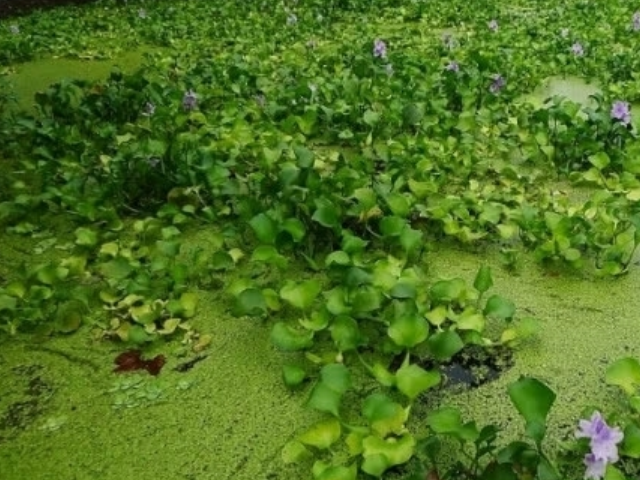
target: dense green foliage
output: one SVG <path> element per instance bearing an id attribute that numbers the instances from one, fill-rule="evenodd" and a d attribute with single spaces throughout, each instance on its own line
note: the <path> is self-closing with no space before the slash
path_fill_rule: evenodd
<path id="1" fill-rule="evenodd" d="M 9 166 L 0 186 L 0 224 L 13 234 L 36 235 L 51 217 L 68 223 L 71 236 L 54 240 L 63 246 L 64 258 L 22 268 L 0 285 L 0 327 L 7 332 L 69 333 L 89 322 L 100 335 L 142 345 L 181 333 L 184 343 L 201 350 L 207 343 L 187 322 L 196 312 L 197 290 L 226 286 L 234 314 L 270 319 L 274 346 L 293 355 L 283 371 L 284 382 L 292 388 L 314 379 L 308 405 L 328 417 L 285 446 L 283 457 L 288 462 L 306 461 L 313 450 L 321 456 L 311 467 L 315 480 L 349 480 L 365 474 L 379 478 L 412 464 L 418 470 L 412 478 L 551 479 L 567 478 L 586 445 L 575 443 L 564 455 L 548 455 L 543 446 L 547 416 L 556 395 L 537 379 L 523 378 L 509 387 L 510 399 L 525 421 L 527 439 L 498 448 L 496 426 L 480 428 L 447 406 L 430 414 L 426 436 L 406 427 L 413 401 L 442 382 L 439 367 L 464 349 L 513 347 L 536 331 L 535 319 L 520 317 L 510 299 L 492 292 L 491 270 L 481 268 L 472 287 L 459 278 L 427 283 L 423 269 L 441 241 L 454 241 L 470 247 L 498 246 L 508 267 L 516 270 L 520 252 L 531 251 L 544 266 L 572 270 L 583 276 L 619 276 L 631 268 L 640 238 L 640 140 L 625 108 L 638 100 L 638 34 L 632 8 L 623 1 L 518 2 L 408 1 L 299 1 L 282 6 L 268 2 L 240 8 L 233 2 L 159 2 L 151 6 L 100 2 L 82 11 L 62 10 L 0 24 L 0 61 L 6 65 L 41 55 L 103 56 L 139 43 L 163 48 L 129 75 L 116 70 L 103 82 L 64 81 L 36 95 L 37 113 L 29 114 L 10 108 L 10 95 L 0 95 L 0 149 Z M 608 464 L 607 480 L 639 473 L 630 459 L 639 458 L 638 363 L 629 358 L 607 378 L 629 394 L 631 413 L 624 416 L 623 471 Z M 556 97 L 539 106 L 522 99 L 547 77 L 562 74 L 584 76 L 605 85 L 587 106 Z M 361 417 L 345 419 L 341 405 L 353 385 L 352 371 L 363 366 L 378 387 L 362 401 Z M 181 251 L 180 233 L 205 222 L 217 226 L 212 250 Z M 443 436 L 458 441 L 468 456 L 443 467 L 437 462 Z M 592 188 L 584 202 L 563 193 L 560 183 Z M 292 266 L 306 270 L 302 278 L 287 278 Z"/>

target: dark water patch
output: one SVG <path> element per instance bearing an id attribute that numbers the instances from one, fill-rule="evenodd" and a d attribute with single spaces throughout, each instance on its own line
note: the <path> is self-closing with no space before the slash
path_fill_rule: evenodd
<path id="1" fill-rule="evenodd" d="M 438 369 L 444 378 L 442 388 L 451 389 L 471 389 L 476 388 L 486 383 L 497 379 L 514 365 L 512 349 L 500 346 L 488 347 L 468 346 L 454 356 L 447 362 L 435 362 L 431 359 L 413 358 L 411 363 L 415 363 L 427 370 Z M 401 365 L 404 358 L 404 354 L 395 358 L 390 365 L 391 372 L 397 370 Z"/>
<path id="2" fill-rule="evenodd" d="M 26 429 L 36 421 L 46 410 L 49 401 L 54 392 L 53 385 L 47 381 L 43 374 L 43 366 L 33 364 L 31 365 L 21 365 L 11 369 L 10 383 L 18 385 L 19 395 L 11 399 L 0 413 L 0 442 L 7 440 L 19 432 Z M 0 398 L 0 405 L 2 405 L 3 396 L 8 396 L 14 389 L 9 389 Z"/>

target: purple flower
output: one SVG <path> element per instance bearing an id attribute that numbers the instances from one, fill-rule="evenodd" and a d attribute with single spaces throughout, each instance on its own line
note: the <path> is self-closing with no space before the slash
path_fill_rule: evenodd
<path id="1" fill-rule="evenodd" d="M 498 29 L 498 22 L 494 19 L 493 19 L 488 23 L 488 27 L 492 32 L 496 32 Z"/>
<path id="2" fill-rule="evenodd" d="M 295 14 L 291 13 L 287 16 L 287 25 L 293 25 L 297 24 L 298 20 L 297 16 Z"/>
<path id="3" fill-rule="evenodd" d="M 144 19 L 148 18 L 147 17 L 147 13 L 146 10 L 141 8 L 140 10 L 139 8 L 138 14 L 139 18 Z"/>
<path id="4" fill-rule="evenodd" d="M 458 62 L 454 61 L 450 61 L 445 68 L 448 71 L 455 72 L 459 72 L 460 67 L 459 66 Z"/>
<path id="5" fill-rule="evenodd" d="M 595 411 L 589 420 L 579 420 L 579 428 L 575 433 L 576 438 L 588 438 L 590 441 L 591 452 L 585 456 L 584 462 L 587 467 L 585 478 L 591 478 L 598 479 L 602 477 L 608 463 L 614 463 L 619 459 L 617 445 L 623 440 L 624 436 L 621 430 L 616 427 L 612 428 L 606 424 L 599 411 Z"/>
<path id="6" fill-rule="evenodd" d="M 587 454 L 583 461 L 584 464 L 587 468 L 584 476 L 585 480 L 599 480 L 603 478 L 605 474 L 606 468 L 607 463 L 602 460 L 596 460 L 595 455 L 591 454 Z"/>
<path id="7" fill-rule="evenodd" d="M 612 106 L 610 114 L 612 119 L 619 121 L 626 126 L 631 122 L 630 105 L 628 102 L 622 101 L 616 101 Z"/>
<path id="8" fill-rule="evenodd" d="M 148 117 L 152 116 L 155 112 L 156 107 L 155 106 L 152 102 L 147 102 L 144 109 L 142 113 L 143 116 L 147 116 Z"/>
<path id="9" fill-rule="evenodd" d="M 374 57 L 381 58 L 386 58 L 387 52 L 387 48 L 386 44 L 383 40 L 379 39 L 375 39 L 374 44 L 373 53 Z"/>
<path id="10" fill-rule="evenodd" d="M 494 75 L 493 77 L 493 81 L 489 88 L 491 92 L 491 93 L 495 94 L 499 93 L 506 84 L 506 82 L 504 78 L 500 75 Z"/>
<path id="11" fill-rule="evenodd" d="M 191 89 L 184 94 L 182 104 L 183 108 L 188 111 L 193 110 L 197 107 L 197 96 L 195 92 Z"/>
<path id="12" fill-rule="evenodd" d="M 12 24 L 14 25 L 10 25 L 9 28 L 10 32 L 14 35 L 16 35 L 20 33 L 20 29 L 19 29 L 18 25 Z"/>
<path id="13" fill-rule="evenodd" d="M 636 11 L 633 15 L 632 20 L 632 27 L 634 31 L 639 31 L 640 29 L 640 12 Z"/>
<path id="14" fill-rule="evenodd" d="M 577 42 L 573 44 L 571 48 L 572 53 L 576 56 L 583 56 L 584 54 L 584 49 L 582 45 L 578 42 Z"/>

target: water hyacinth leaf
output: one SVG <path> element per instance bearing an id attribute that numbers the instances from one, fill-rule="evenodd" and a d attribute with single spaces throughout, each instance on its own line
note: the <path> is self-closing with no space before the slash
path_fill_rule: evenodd
<path id="1" fill-rule="evenodd" d="M 589 162 L 600 171 L 607 167 L 610 163 L 610 157 L 604 152 L 602 151 L 588 157 Z"/>
<path id="2" fill-rule="evenodd" d="M 339 250 L 340 251 L 335 251 L 329 254 L 325 259 L 325 266 L 330 267 L 328 266 L 334 265 L 347 266 L 351 264 L 351 260 L 349 256 L 346 252 Z"/>
<path id="3" fill-rule="evenodd" d="M 345 437 L 345 443 L 347 446 L 350 456 L 354 456 L 362 454 L 363 449 L 362 442 L 364 438 L 366 438 L 367 433 L 363 433 L 356 431 L 352 431 Z"/>
<path id="4" fill-rule="evenodd" d="M 417 290 L 415 286 L 409 283 L 400 281 L 390 290 L 389 294 L 390 296 L 397 299 L 411 299 L 415 298 L 417 294 Z"/>
<path id="5" fill-rule="evenodd" d="M 308 406 L 317 410 L 331 414 L 339 418 L 339 408 L 342 396 L 342 393 L 336 391 L 323 382 L 320 382 L 314 386 L 310 397 L 307 403 Z"/>
<path id="6" fill-rule="evenodd" d="M 301 443 L 315 447 L 322 450 L 327 449 L 339 439 L 341 434 L 341 424 L 337 419 L 333 418 L 317 423 L 304 433 L 298 438 Z"/>
<path id="7" fill-rule="evenodd" d="M 356 480 L 357 476 L 357 467 L 355 463 L 349 466 L 337 466 L 329 465 L 319 461 L 314 463 L 312 471 L 315 480 Z"/>
<path id="8" fill-rule="evenodd" d="M 210 260 L 210 266 L 212 270 L 217 271 L 229 270 L 235 266 L 235 263 L 233 258 L 230 254 L 225 251 L 218 251 L 213 253 Z"/>
<path id="9" fill-rule="evenodd" d="M 24 283 L 20 281 L 13 281 L 9 283 L 4 287 L 4 292 L 8 295 L 12 297 L 20 298 L 24 298 L 27 291 L 26 287 Z"/>
<path id="10" fill-rule="evenodd" d="M 271 245 L 275 243 L 275 241 L 278 229 L 276 222 L 264 213 L 260 213 L 252 218 L 249 223 L 260 243 Z"/>
<path id="11" fill-rule="evenodd" d="M 80 312 L 76 310 L 70 309 L 62 309 L 57 313 L 56 324 L 56 331 L 63 333 L 71 333 L 77 330 L 82 324 L 82 316 Z"/>
<path id="12" fill-rule="evenodd" d="M 289 279 L 279 292 L 281 298 L 295 308 L 303 310 L 308 310 L 312 305 L 322 290 L 322 286 L 318 280 L 314 279 L 303 282 L 297 283 Z"/>
<path id="13" fill-rule="evenodd" d="M 374 287 L 370 286 L 363 286 L 358 289 L 352 297 L 351 304 L 354 313 L 359 313 L 361 314 L 371 312 L 379 309 L 381 305 L 383 297 L 382 293 Z"/>
<path id="14" fill-rule="evenodd" d="M 502 464 L 494 462 L 490 462 L 480 476 L 478 480 L 519 480 L 518 476 L 515 472 L 512 465 L 509 463 L 504 463 Z"/>
<path id="15" fill-rule="evenodd" d="M 298 162 L 298 166 L 301 168 L 312 168 L 314 161 L 314 152 L 305 147 L 300 145 L 293 146 L 294 153 Z"/>
<path id="16" fill-rule="evenodd" d="M 43 266 L 37 270 L 36 279 L 41 283 L 47 285 L 52 285 L 56 283 L 61 280 L 63 280 L 67 277 L 69 273 L 69 269 L 57 266 L 52 263 Z"/>
<path id="17" fill-rule="evenodd" d="M 610 385 L 618 386 L 625 391 L 628 395 L 632 395 L 640 385 L 640 362 L 636 359 L 632 357 L 627 357 L 618 360 L 608 367 L 605 374 L 605 381 Z"/>
<path id="18" fill-rule="evenodd" d="M 357 322 L 351 317 L 344 315 L 339 315 L 333 322 L 330 329 L 332 339 L 340 352 L 352 350 L 358 347 L 361 340 L 360 333 Z"/>
<path id="19" fill-rule="evenodd" d="M 384 198 L 392 214 L 396 217 L 402 218 L 403 219 L 407 217 L 410 212 L 410 205 L 408 199 L 403 195 L 399 193 L 391 193 Z"/>
<path id="20" fill-rule="evenodd" d="M 448 331 L 439 332 L 429 338 L 427 342 L 431 353 L 436 360 L 441 361 L 448 360 L 457 353 L 464 347 L 464 343 L 459 335 L 455 331 L 447 330 Z"/>
<path id="21" fill-rule="evenodd" d="M 334 363 L 324 366 L 320 373 L 323 384 L 324 383 L 334 390 L 342 394 L 352 387 L 351 373 L 347 367 L 340 363 Z"/>
<path id="22" fill-rule="evenodd" d="M 280 227 L 282 231 L 289 233 L 294 242 L 300 242 L 305 237 L 306 233 L 306 229 L 303 223 L 299 219 L 295 218 L 289 218 L 284 221 Z"/>
<path id="23" fill-rule="evenodd" d="M 467 308 L 457 317 L 455 321 L 456 325 L 459 330 L 472 330 L 478 332 L 483 332 L 485 328 L 485 318 L 482 314 L 478 312 L 473 308 Z"/>
<path id="24" fill-rule="evenodd" d="M 388 334 L 395 344 L 401 347 L 411 348 L 421 343 L 428 338 L 429 326 L 425 319 L 417 314 L 412 315 L 406 314 L 394 319 L 388 329 Z"/>
<path id="25" fill-rule="evenodd" d="M 15 297 L 3 294 L 0 294 L 0 311 L 12 311 L 16 309 L 17 305 L 17 300 Z"/>
<path id="26" fill-rule="evenodd" d="M 380 231 L 384 237 L 399 237 L 400 235 L 407 225 L 406 220 L 398 216 L 384 216 L 380 221 L 379 225 Z"/>
<path id="27" fill-rule="evenodd" d="M 444 305 L 440 305 L 434 309 L 429 312 L 425 315 L 430 324 L 436 327 L 440 326 L 447 320 L 448 314 L 448 309 Z"/>
<path id="28" fill-rule="evenodd" d="M 330 201 L 326 199 L 321 199 L 316 201 L 316 209 L 312 217 L 312 220 L 327 228 L 336 228 L 340 226 L 339 218 L 340 214 L 338 208 Z"/>
<path id="29" fill-rule="evenodd" d="M 74 233 L 76 238 L 75 243 L 80 246 L 87 247 L 92 247 L 98 244 L 98 236 L 97 232 L 91 229 L 85 227 L 81 227 L 76 229 Z"/>
<path id="30" fill-rule="evenodd" d="M 253 316 L 257 316 L 266 314 L 268 309 L 266 301 L 261 290 L 254 288 L 247 288 L 240 293 L 236 298 L 236 305 L 233 313 L 238 316 L 246 315 Z"/>
<path id="31" fill-rule="evenodd" d="M 35 302 L 39 302 L 45 300 L 47 300 L 53 296 L 54 291 L 50 288 L 42 286 L 34 285 L 29 288 L 28 296 L 29 300 Z"/>
<path id="32" fill-rule="evenodd" d="M 496 317 L 505 320 L 509 320 L 513 318 L 516 310 L 514 303 L 510 300 L 498 295 L 493 295 L 488 299 L 483 312 L 486 317 Z"/>
<path id="33" fill-rule="evenodd" d="M 303 331 L 296 329 L 289 325 L 283 322 L 278 322 L 272 327 L 271 338 L 274 345 L 281 351 L 290 352 L 302 350 L 311 347 L 313 344 L 313 332 L 305 330 Z"/>
<path id="34" fill-rule="evenodd" d="M 126 258 L 119 257 L 99 265 L 98 269 L 102 276 L 103 276 L 109 280 L 120 281 L 125 279 L 132 273 L 134 269 L 130 262 Z"/>
<path id="35" fill-rule="evenodd" d="M 408 462 L 414 456 L 416 442 L 413 436 L 408 433 L 398 438 L 383 439 L 377 436 L 371 435 L 363 440 L 363 454 L 364 460 L 360 470 L 379 479 L 388 468 Z"/>
<path id="36" fill-rule="evenodd" d="M 370 372 L 378 382 L 382 385 L 386 387 L 391 387 L 395 385 L 396 379 L 395 375 L 390 372 L 385 366 L 378 362 L 377 362 L 370 368 Z"/>
<path id="37" fill-rule="evenodd" d="M 408 417 L 408 412 L 399 404 L 393 401 L 386 395 L 379 393 L 375 393 L 368 396 L 363 403 L 362 414 L 368 421 L 372 430 L 383 438 L 391 434 L 402 434 Z"/>
<path id="38" fill-rule="evenodd" d="M 304 369 L 297 365 L 288 364 L 283 366 L 283 379 L 286 386 L 291 388 L 295 387 L 299 385 L 304 381 L 306 377 L 306 373 Z"/>
<path id="39" fill-rule="evenodd" d="M 341 246 L 342 250 L 351 255 L 357 254 L 363 252 L 367 246 L 369 242 L 357 236 L 346 233 L 343 233 L 343 238 Z"/>
<path id="40" fill-rule="evenodd" d="M 434 302 L 441 303 L 439 302 L 447 303 L 458 300 L 460 300 L 464 297 L 466 288 L 464 280 L 457 278 L 449 280 L 442 280 L 437 282 L 432 285 L 429 292 L 431 298 Z"/>
<path id="41" fill-rule="evenodd" d="M 302 462 L 312 458 L 312 454 L 301 442 L 297 441 L 291 441 L 286 444 L 283 449 L 281 455 L 282 460 L 286 464 L 293 464 Z"/>
<path id="42" fill-rule="evenodd" d="M 609 463 L 606 465 L 606 469 L 604 477 L 604 480 L 627 480 L 628 478 L 624 473 L 613 465 Z"/>
<path id="43" fill-rule="evenodd" d="M 409 255 L 417 250 L 423 243 L 423 232 L 419 230 L 410 228 L 408 225 L 402 231 L 399 238 L 400 244 L 406 254 Z"/>
<path id="44" fill-rule="evenodd" d="M 334 315 L 349 314 L 351 311 L 351 307 L 347 305 L 346 300 L 347 295 L 343 287 L 336 287 L 333 289 L 323 293 L 326 300 L 326 307 L 329 312 Z"/>
<path id="45" fill-rule="evenodd" d="M 437 385 L 441 382 L 441 374 L 437 371 L 426 371 L 417 365 L 413 364 L 408 366 L 402 366 L 396 373 L 396 385 L 398 389 L 412 401 L 425 391 Z"/>
<path id="46" fill-rule="evenodd" d="M 379 113 L 369 109 L 365 111 L 363 115 L 363 119 L 364 123 L 370 127 L 374 127 L 378 122 L 380 118 L 380 114 Z"/>
<path id="47" fill-rule="evenodd" d="M 281 269 L 287 268 L 289 262 L 287 258 L 280 254 L 274 246 L 270 245 L 259 245 L 253 252 L 251 258 L 251 262 L 262 262 L 273 265 Z"/>
<path id="48" fill-rule="evenodd" d="M 493 281 L 491 272 L 491 268 L 488 266 L 482 266 L 478 271 L 475 278 L 473 286 L 476 290 L 482 294 L 489 290 L 493 285 Z"/>
<path id="49" fill-rule="evenodd" d="M 622 453 L 626 456 L 636 459 L 640 458 L 640 428 L 637 424 L 633 423 L 629 423 L 624 430 L 624 435 L 622 447 Z"/>
<path id="50" fill-rule="evenodd" d="M 115 258 L 119 251 L 119 245 L 115 242 L 109 242 L 101 245 L 98 253 L 99 257 L 108 257 Z"/>
<path id="51" fill-rule="evenodd" d="M 300 325 L 309 330 L 316 331 L 320 331 L 325 329 L 329 325 L 330 319 L 330 313 L 327 309 L 322 309 L 313 311 L 309 317 L 305 317 L 299 320 Z"/>
<path id="52" fill-rule="evenodd" d="M 555 401 L 556 395 L 552 390 L 543 383 L 536 379 L 531 377 L 522 377 L 521 379 L 509 385 L 508 390 L 509 396 L 512 402 L 520 414 L 525 420 L 527 426 L 526 429 L 527 434 L 539 445 L 544 437 L 545 433 L 546 418 L 552 406 Z"/>

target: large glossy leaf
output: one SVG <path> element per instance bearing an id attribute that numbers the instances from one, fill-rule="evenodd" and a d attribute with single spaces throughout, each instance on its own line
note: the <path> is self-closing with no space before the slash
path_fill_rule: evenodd
<path id="1" fill-rule="evenodd" d="M 512 402 L 518 411 L 525 420 L 527 425 L 527 434 L 539 444 L 540 444 L 545 434 L 547 416 L 555 400 L 556 396 L 554 392 L 543 383 L 534 378 L 524 377 L 508 386 L 508 392 Z"/>
<path id="2" fill-rule="evenodd" d="M 608 384 L 618 386 L 624 390 L 629 395 L 634 394 L 640 385 L 640 362 L 635 358 L 631 357 L 627 357 L 618 360 L 609 366 L 606 371 L 605 380 Z"/>
<path id="3" fill-rule="evenodd" d="M 412 401 L 425 391 L 437 385 L 441 382 L 441 375 L 437 370 L 427 371 L 417 365 L 413 364 L 406 366 L 402 366 L 396 373 L 396 385 L 398 389 Z"/>
<path id="4" fill-rule="evenodd" d="M 284 351 L 294 351 L 303 350 L 312 346 L 313 344 L 313 332 L 306 330 L 299 330 L 283 322 L 277 322 L 273 327 L 271 334 L 271 340 L 278 349 Z"/>
<path id="5" fill-rule="evenodd" d="M 292 306 L 302 310 L 307 310 L 311 307 L 321 290 L 321 283 L 316 279 L 310 280 L 298 283 L 290 280 L 281 288 L 280 293 L 281 298 Z"/>

